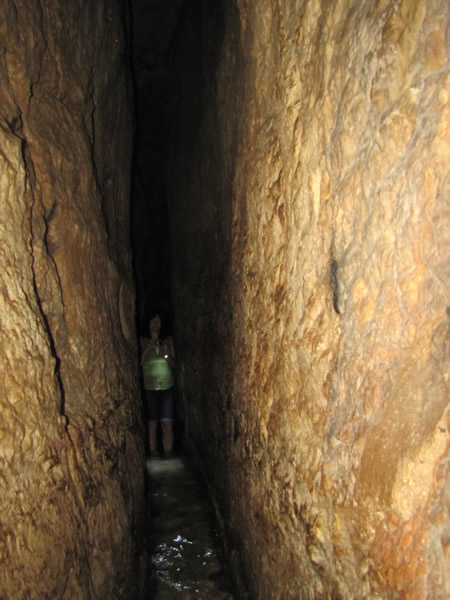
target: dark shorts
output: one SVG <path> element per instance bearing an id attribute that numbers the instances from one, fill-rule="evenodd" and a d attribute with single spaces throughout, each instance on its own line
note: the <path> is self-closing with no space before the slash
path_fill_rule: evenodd
<path id="1" fill-rule="evenodd" d="M 149 422 L 157 422 L 159 421 L 164 422 L 173 421 L 174 416 L 173 395 L 173 388 L 165 390 L 145 390 L 145 398 L 148 418 Z"/>

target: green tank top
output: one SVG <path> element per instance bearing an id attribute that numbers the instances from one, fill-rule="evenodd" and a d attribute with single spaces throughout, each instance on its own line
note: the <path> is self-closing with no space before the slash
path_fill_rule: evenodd
<path id="1" fill-rule="evenodd" d="M 142 365 L 144 389 L 149 390 L 165 390 L 171 388 L 174 384 L 173 374 L 167 359 L 164 357 L 165 353 L 164 348 L 165 342 L 163 342 L 159 348 L 159 352 L 157 352 L 155 348 L 151 348 L 144 357 Z"/>

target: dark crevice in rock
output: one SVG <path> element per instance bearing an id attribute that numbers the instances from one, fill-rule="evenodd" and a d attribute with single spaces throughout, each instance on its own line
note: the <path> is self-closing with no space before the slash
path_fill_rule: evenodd
<path id="1" fill-rule="evenodd" d="M 41 228 L 42 241 L 47 254 L 53 265 L 53 269 L 58 280 L 58 287 L 61 297 L 62 305 L 65 305 L 62 298 L 63 291 L 56 264 L 49 251 L 48 238 L 48 224 L 51 218 L 55 204 L 54 203 L 50 212 L 50 219 L 46 218 L 45 214 L 35 215 L 36 203 L 36 199 L 34 191 L 35 187 L 35 176 L 34 167 L 30 152 L 25 138 L 22 138 L 22 156 L 26 179 L 25 189 L 29 192 L 31 199 L 31 221 L 30 225 L 31 231 L 31 266 L 33 274 L 33 287 L 37 305 L 39 309 L 47 336 L 51 353 L 55 362 L 54 371 L 55 378 L 58 386 L 60 397 L 60 402 L 59 409 L 60 415 L 66 417 L 66 428 L 69 421 L 65 409 L 65 394 L 61 370 L 61 360 L 58 354 L 54 335 L 53 335 L 48 316 L 45 311 L 39 290 L 38 278 L 36 268 L 36 254 L 33 249 L 37 239 L 35 230 L 36 220 L 42 219 L 45 227 Z"/>

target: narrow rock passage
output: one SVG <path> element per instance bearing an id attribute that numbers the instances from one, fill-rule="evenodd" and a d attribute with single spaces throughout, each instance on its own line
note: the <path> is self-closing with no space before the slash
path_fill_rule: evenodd
<path id="1" fill-rule="evenodd" d="M 233 600 L 229 579 L 220 560 L 220 548 L 211 505 L 202 483 L 185 458 L 178 456 L 168 459 L 152 459 L 147 461 L 147 471 L 150 482 L 151 504 L 151 531 L 152 573 L 151 598 L 157 600 L 189 599 L 214 600 Z"/>

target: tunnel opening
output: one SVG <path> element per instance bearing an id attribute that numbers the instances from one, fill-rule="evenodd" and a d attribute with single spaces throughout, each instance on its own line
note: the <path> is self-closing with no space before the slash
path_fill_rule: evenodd
<path id="1" fill-rule="evenodd" d="M 136 115 L 131 207 L 131 237 L 136 288 L 137 330 L 139 337 L 149 337 L 149 314 L 156 309 L 169 319 L 169 329 L 177 341 L 177 330 L 184 329 L 186 323 L 176 312 L 177 302 L 172 285 L 172 266 L 197 259 L 189 254 L 188 246 L 183 255 L 183 245 L 172 246 L 171 239 L 181 225 L 173 226 L 172 221 L 177 220 L 175 203 L 171 205 L 171 191 L 178 186 L 177 179 L 185 177 L 179 162 L 179 146 L 185 152 L 190 146 L 189 137 L 195 142 L 205 107 L 205 95 L 210 84 L 205 84 L 204 77 L 214 79 L 214 69 L 222 41 L 224 24 L 219 2 L 147 0 L 131 0 L 132 62 L 135 93 L 135 111 Z M 220 598 L 231 598 L 229 578 L 223 567 L 226 563 L 222 534 L 210 505 L 210 488 L 200 454 L 194 451 L 196 440 L 185 443 L 184 396 L 179 386 L 183 376 L 183 353 L 191 352 L 187 344 L 176 351 L 182 367 L 175 386 L 174 457 L 170 464 L 161 463 L 159 457 L 164 455 L 162 429 L 158 427 L 158 457 L 147 461 L 151 488 L 149 492 L 153 509 L 168 499 L 169 505 L 153 514 L 151 538 L 152 569 L 151 590 L 155 595 L 180 584 L 186 593 L 190 590 Z M 189 494 L 194 482 L 197 496 Z M 207 30 L 215 32 L 205 40 Z M 182 236 L 188 239 L 191 233 L 185 232 Z M 172 470 L 177 480 L 171 480 Z M 170 491 L 174 487 L 176 496 Z"/>

